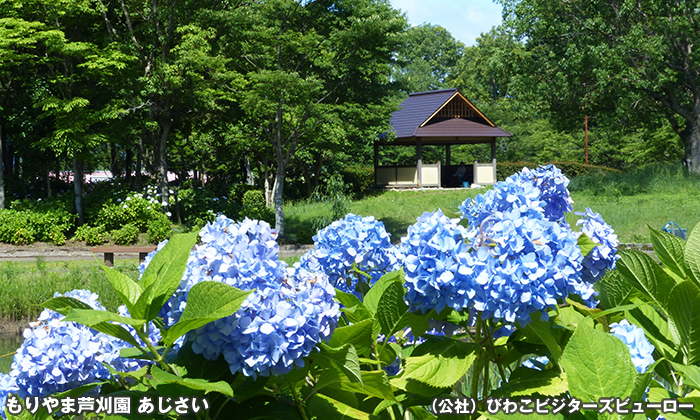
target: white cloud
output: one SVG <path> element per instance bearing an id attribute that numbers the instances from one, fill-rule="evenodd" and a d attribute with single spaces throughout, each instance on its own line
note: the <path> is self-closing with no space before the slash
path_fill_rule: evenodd
<path id="1" fill-rule="evenodd" d="M 391 0 L 392 7 L 406 12 L 410 24 L 415 26 L 425 23 L 442 26 L 446 29 L 456 38 L 468 46 L 474 45 L 478 36 L 501 23 L 502 6 L 489 0 Z"/>

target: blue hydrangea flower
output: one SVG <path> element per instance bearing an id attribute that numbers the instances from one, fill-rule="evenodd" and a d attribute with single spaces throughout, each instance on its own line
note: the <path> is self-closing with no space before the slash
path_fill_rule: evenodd
<path id="1" fill-rule="evenodd" d="M 474 268 L 475 280 L 484 292 L 475 294 L 472 307 L 485 318 L 512 323 L 517 321 L 522 325 L 529 323 L 531 314 L 539 310 L 545 318 L 548 310 L 570 294 L 578 294 L 585 300 L 589 300 L 595 291 L 590 285 L 582 281 L 580 273 L 582 257 L 576 236 L 569 227 L 546 219 L 542 213 L 527 210 L 524 214 L 514 207 L 508 212 L 496 212 L 483 221 L 478 231 L 470 231 L 476 233 L 471 242 L 471 252 L 467 254 L 466 261 Z"/>
<path id="2" fill-rule="evenodd" d="M 416 223 L 408 228 L 407 235 L 401 239 L 400 253 L 403 257 L 403 267 L 405 274 L 406 297 L 412 310 L 420 310 L 425 313 L 432 309 L 439 312 L 448 307 L 458 310 L 468 307 L 480 289 L 474 275 L 475 267 L 469 264 L 471 262 L 464 239 L 467 235 L 467 230 L 443 214 L 440 209 L 431 213 L 425 213 L 418 218 Z"/>
<path id="3" fill-rule="evenodd" d="M 342 291 L 358 295 L 356 288 L 360 277 L 355 273 L 351 273 L 353 263 L 362 271 L 370 275 L 370 279 L 361 278 L 365 283 L 373 284 L 383 275 L 399 268 L 398 259 L 395 253 L 395 248 L 391 245 L 390 236 L 386 231 L 383 223 L 372 217 L 364 217 L 348 213 L 345 218 L 334 222 L 318 232 L 314 239 L 314 248 L 302 256 L 297 266 L 312 271 L 321 271 L 328 275 L 332 284 Z"/>
<path id="4" fill-rule="evenodd" d="M 616 255 L 619 243 L 617 237 L 612 227 L 605 222 L 599 213 L 595 213 L 588 207 L 585 213 L 577 212 L 575 214 L 583 217 L 577 221 L 577 226 L 581 226 L 581 231 L 594 241 L 600 244 L 594 248 L 583 260 L 583 278 L 585 282 L 594 283 L 603 277 L 607 271 L 615 269 L 616 260 L 620 257 Z"/>
<path id="5" fill-rule="evenodd" d="M 630 323 L 625 318 L 621 322 L 610 324 L 610 333 L 622 340 L 629 349 L 634 366 L 639 373 L 646 372 L 647 368 L 654 362 L 653 353 L 655 348 L 648 340 L 645 336 L 644 330 Z"/>
<path id="6" fill-rule="evenodd" d="M 39 320 L 24 331 L 24 342 L 16 352 L 10 375 L 15 379 L 18 395 L 22 398 L 29 396 L 44 396 L 68 390 L 87 383 L 108 379 L 111 375 L 103 363 L 113 363 L 119 356 L 118 340 L 74 322 L 61 322 L 63 316 L 51 310 L 45 310 L 39 315 Z M 104 309 L 97 300 L 97 295 L 86 290 L 76 290 L 63 295 L 78 299 L 96 309 Z"/>
<path id="7" fill-rule="evenodd" d="M 254 290 L 235 314 L 208 324 L 188 334 L 193 351 L 211 360 L 224 355 L 232 373 L 241 372 L 247 376 L 282 374 L 289 372 L 293 367 L 303 365 L 303 359 L 315 349 L 320 341 L 329 339 L 340 314 L 333 287 L 324 273 L 288 268 L 284 262 L 278 260 L 279 249 L 276 240 L 276 233 L 267 223 L 248 219 L 239 223 L 220 215 L 216 221 L 205 226 L 200 233 L 202 242 L 191 254 L 178 290 L 166 306 L 163 314 L 168 326 L 179 319 L 186 305 L 188 292 L 193 285 L 203 281 L 220 281 L 243 290 Z"/>
<path id="8" fill-rule="evenodd" d="M 11 394 L 16 394 L 19 390 L 16 383 L 15 377 L 8 374 L 0 373 L 0 417 L 6 419 L 5 409 L 8 395 Z"/>
<path id="9" fill-rule="evenodd" d="M 569 183 L 568 179 L 555 165 L 546 165 L 533 170 L 525 168 L 521 171 L 494 185 L 493 189 L 472 199 L 468 197 L 459 208 L 464 218 L 468 220 L 470 228 L 481 225 L 482 221 L 495 211 L 506 212 L 516 208 L 520 213 L 526 213 L 531 210 L 543 213 L 547 220 L 564 223 L 565 213 L 573 210 L 573 201 L 567 188 Z"/>

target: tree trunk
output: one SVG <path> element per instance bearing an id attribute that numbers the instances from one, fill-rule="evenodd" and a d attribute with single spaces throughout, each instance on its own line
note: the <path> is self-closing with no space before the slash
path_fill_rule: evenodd
<path id="1" fill-rule="evenodd" d="M 110 152 L 110 169 L 112 177 L 115 178 L 119 176 L 120 174 L 120 170 L 117 161 L 118 161 L 117 154 L 117 147 L 115 143 L 111 143 L 109 144 Z"/>
<path id="2" fill-rule="evenodd" d="M 276 175 L 273 187 L 274 206 L 275 216 L 275 227 L 281 237 L 284 233 L 284 224 L 283 201 L 283 190 L 285 179 L 285 168 L 282 161 L 279 161 L 277 168 Z"/>
<path id="3" fill-rule="evenodd" d="M 162 119 L 160 124 L 161 128 L 161 132 L 158 139 L 157 160 L 157 181 L 160 198 L 161 203 L 166 203 L 166 207 L 169 200 L 169 188 L 167 176 L 167 142 L 172 125 L 172 120 L 169 118 Z"/>
<path id="4" fill-rule="evenodd" d="M 83 178 L 82 163 L 77 157 L 73 157 L 73 166 L 75 201 L 75 206 L 78 217 L 77 225 L 80 226 L 84 224 L 83 197 Z"/>
<path id="5" fill-rule="evenodd" d="M 46 188 L 47 192 L 47 198 L 51 198 L 52 194 L 51 185 L 50 170 L 51 164 L 50 160 L 46 160 L 45 171 Z"/>
<path id="6" fill-rule="evenodd" d="M 693 172 L 700 173 L 700 110 L 694 114 L 696 114 L 693 122 L 687 122 L 686 135 L 683 139 L 688 151 L 688 163 L 689 169 Z"/>
<path id="7" fill-rule="evenodd" d="M 143 152 L 143 138 L 141 135 L 139 138 L 137 152 L 136 172 L 135 175 L 135 189 L 140 192 L 142 188 L 142 174 Z"/>
<path id="8" fill-rule="evenodd" d="M 4 162 L 3 157 L 3 146 L 4 142 L 2 140 L 2 127 L 0 124 L 0 209 L 5 209 L 5 194 L 4 175 L 4 171 L 2 167 L 2 162 Z"/>
<path id="9" fill-rule="evenodd" d="M 254 176 L 251 165 L 250 158 L 246 156 L 245 160 L 245 164 L 246 182 L 247 184 L 252 186 L 255 185 L 255 181 Z"/>
<path id="10" fill-rule="evenodd" d="M 131 187 L 132 170 L 133 156 L 133 151 L 131 147 L 129 147 L 126 151 L 125 174 L 125 182 L 127 186 Z"/>

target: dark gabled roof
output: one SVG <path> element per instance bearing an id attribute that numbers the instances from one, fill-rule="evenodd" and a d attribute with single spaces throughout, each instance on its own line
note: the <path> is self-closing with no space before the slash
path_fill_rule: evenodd
<path id="1" fill-rule="evenodd" d="M 392 114 L 390 121 L 397 139 L 419 137 L 506 137 L 512 135 L 497 127 L 455 88 L 434 91 L 413 93 L 400 105 L 400 109 Z M 462 111 L 456 112 L 451 111 L 453 105 L 460 106 Z M 473 116 L 466 119 L 464 114 L 465 109 Z"/>
<path id="2" fill-rule="evenodd" d="M 454 138 L 459 137 L 510 137 L 512 135 L 498 127 L 494 127 L 476 122 L 459 118 L 455 118 L 443 121 L 417 128 L 415 133 L 415 137 L 450 137 Z"/>
<path id="3" fill-rule="evenodd" d="M 416 129 L 419 126 L 428 119 L 457 92 L 457 88 L 433 91 L 413 93 L 400 105 L 400 110 L 393 113 L 391 117 L 390 122 L 396 134 L 396 138 L 413 137 Z"/>

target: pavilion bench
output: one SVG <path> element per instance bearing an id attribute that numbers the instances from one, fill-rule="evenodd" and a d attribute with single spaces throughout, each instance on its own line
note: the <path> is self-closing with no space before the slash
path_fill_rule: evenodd
<path id="1" fill-rule="evenodd" d="M 114 263 L 114 253 L 138 253 L 140 262 L 144 261 L 148 253 L 155 250 L 157 246 L 104 246 L 102 247 L 94 247 L 90 248 L 90 251 L 95 254 L 100 253 L 104 253 L 104 262 L 107 267 L 112 267 Z"/>

